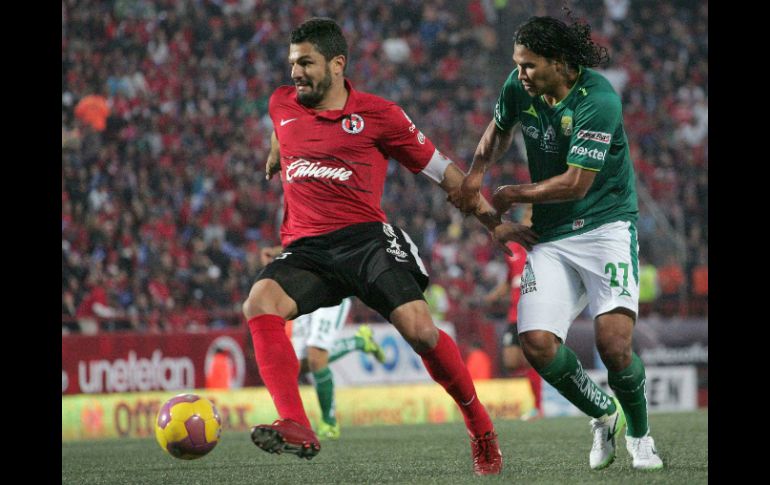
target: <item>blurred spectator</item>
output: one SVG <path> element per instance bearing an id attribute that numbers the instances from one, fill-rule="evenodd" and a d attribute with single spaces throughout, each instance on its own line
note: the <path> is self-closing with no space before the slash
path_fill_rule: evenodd
<path id="1" fill-rule="evenodd" d="M 492 362 L 491 358 L 484 350 L 482 345 L 478 342 L 474 341 L 470 346 L 470 350 L 466 358 L 466 365 L 473 381 L 492 379 Z"/>
<path id="2" fill-rule="evenodd" d="M 658 276 L 660 287 L 661 312 L 666 316 L 671 316 L 679 312 L 682 293 L 685 289 L 685 274 L 681 265 L 675 256 L 670 255 L 663 266 L 658 269 Z"/>
<path id="3" fill-rule="evenodd" d="M 62 334 L 66 334 L 79 331 L 79 326 L 76 318 L 77 314 L 75 303 L 75 297 L 72 291 L 67 290 L 63 292 L 62 297 Z"/>
<path id="4" fill-rule="evenodd" d="M 639 259 L 639 316 L 644 317 L 649 315 L 660 292 L 659 278 L 657 268 L 646 260 L 642 255 Z"/>
<path id="5" fill-rule="evenodd" d="M 110 112 L 107 100 L 104 96 L 92 94 L 83 97 L 77 104 L 74 111 L 76 117 L 82 122 L 91 127 L 96 131 L 101 132 L 105 130 L 107 118 Z"/>
<path id="6" fill-rule="evenodd" d="M 231 388 L 231 381 L 233 373 L 233 367 L 231 359 L 228 352 L 221 348 L 217 348 L 209 366 L 206 370 L 205 379 L 205 387 L 208 389 L 220 389 L 222 390 Z"/>
<path id="7" fill-rule="evenodd" d="M 425 291 L 425 298 L 428 304 L 429 309 L 433 318 L 437 322 L 444 322 L 446 319 L 446 313 L 449 308 L 449 301 L 446 290 L 442 285 L 436 282 L 431 282 Z"/>
<path id="8" fill-rule="evenodd" d="M 696 265 L 691 269 L 691 279 L 692 283 L 691 292 L 691 305 L 693 309 L 692 313 L 696 315 L 701 315 L 706 316 L 708 312 L 708 260 L 707 251 L 703 250 L 699 253 L 699 258 Z"/>
<path id="9" fill-rule="evenodd" d="M 114 319 L 120 317 L 120 312 L 116 309 L 109 305 L 107 291 L 102 276 L 98 273 L 92 273 L 88 280 L 87 285 L 89 290 L 77 308 L 76 313 L 78 323 L 81 333 L 92 335 L 98 333 L 102 326 L 108 326 L 110 322 L 109 320 L 102 322 L 102 319 Z"/>

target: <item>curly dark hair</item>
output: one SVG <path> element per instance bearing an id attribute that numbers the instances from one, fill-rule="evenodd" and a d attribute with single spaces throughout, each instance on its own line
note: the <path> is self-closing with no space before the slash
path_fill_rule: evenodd
<path id="1" fill-rule="evenodd" d="M 290 37 L 290 43 L 295 44 L 305 42 L 309 42 L 322 54 L 327 62 L 338 55 L 343 55 L 348 59 L 348 45 L 340 27 L 333 19 L 322 17 L 316 17 L 308 20 L 292 31 Z"/>
<path id="2" fill-rule="evenodd" d="M 569 26 L 560 20 L 552 17 L 535 17 L 529 19 L 519 27 L 514 36 L 514 44 L 522 45 L 536 54 L 549 59 L 554 59 L 565 62 L 570 67 L 576 69 L 580 66 L 593 67 L 609 62 L 609 56 L 606 48 L 595 43 L 591 38 L 591 28 L 589 24 L 575 21 Z M 569 10 L 566 15 L 571 19 Z"/>

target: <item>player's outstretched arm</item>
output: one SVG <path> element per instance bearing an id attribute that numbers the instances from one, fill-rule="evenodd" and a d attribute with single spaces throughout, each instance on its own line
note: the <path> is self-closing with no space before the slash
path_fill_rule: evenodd
<path id="1" fill-rule="evenodd" d="M 260 254 L 260 259 L 263 266 L 265 266 L 273 261 L 283 250 L 282 246 L 278 245 L 278 246 L 265 247 L 261 249 Z"/>
<path id="2" fill-rule="evenodd" d="M 501 158 L 511 145 L 513 137 L 513 130 L 500 130 L 493 119 L 487 127 L 478 144 L 470 169 L 461 186 L 458 199 L 451 202 L 463 212 L 469 214 L 478 204 L 484 174 L 488 166 Z"/>
<path id="3" fill-rule="evenodd" d="M 498 212 L 505 213 L 515 203 L 555 203 L 583 199 L 590 188 L 598 172 L 581 168 L 569 164 L 567 170 L 560 175 L 532 184 L 509 185 L 498 187 L 493 196 L 493 205 Z"/>
<path id="4" fill-rule="evenodd" d="M 531 250 L 532 246 L 537 240 L 536 234 L 527 226 L 514 222 L 502 222 L 500 213 L 492 207 L 488 201 L 479 192 L 476 205 L 472 211 L 476 218 L 489 230 L 492 237 L 502 251 L 511 256 L 511 250 L 506 245 L 506 241 L 514 241 L 524 246 L 527 250 Z M 449 194 L 448 199 L 456 198 L 464 179 L 465 175 L 454 163 L 450 163 L 446 168 L 443 179 L 438 185 Z"/>

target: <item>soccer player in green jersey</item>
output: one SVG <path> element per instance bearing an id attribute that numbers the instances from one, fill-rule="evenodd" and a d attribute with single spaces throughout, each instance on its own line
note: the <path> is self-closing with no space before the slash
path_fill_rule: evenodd
<path id="1" fill-rule="evenodd" d="M 502 214 L 515 203 L 533 203 L 532 229 L 540 238 L 528 256 L 522 278 L 518 329 L 525 356 L 542 377 L 584 413 L 592 417 L 593 445 L 588 459 L 592 469 L 602 469 L 615 461 L 616 441 L 627 421 L 626 444 L 635 468 L 649 470 L 663 467 L 649 432 L 643 363 L 632 349 L 632 335 L 638 307 L 638 250 L 635 223 L 638 215 L 635 181 L 622 115 L 621 101 L 606 78 L 590 68 L 608 60 L 606 49 L 592 42 L 588 24 L 568 24 L 550 17 L 532 17 L 519 28 L 514 37 L 513 61 L 516 66 L 502 87 L 493 117 L 477 147 L 472 164 L 459 192 L 449 197 L 466 214 L 476 205 L 486 167 L 500 158 L 511 145 L 514 125 L 521 124 L 532 184 L 499 186 L 494 195 L 494 205 Z M 608 382 L 616 397 L 609 396 L 588 377 L 573 351 L 563 345 L 569 326 L 587 305 L 594 322 L 597 349 L 608 370 Z M 494 230 L 499 238 L 516 226 L 500 225 Z"/>

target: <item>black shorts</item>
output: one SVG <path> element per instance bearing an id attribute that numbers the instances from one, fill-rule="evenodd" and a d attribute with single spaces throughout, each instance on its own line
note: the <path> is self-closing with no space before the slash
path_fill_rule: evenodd
<path id="1" fill-rule="evenodd" d="M 321 236 L 302 238 L 293 242 L 260 273 L 256 281 L 273 278 L 298 305 L 298 315 L 308 314 L 319 308 L 338 305 L 343 298 L 354 295 L 389 321 L 393 309 L 407 302 L 424 299 L 423 292 L 428 284 L 429 278 L 413 242 L 401 229 L 378 221 L 352 225 Z"/>
<path id="2" fill-rule="evenodd" d="M 514 323 L 509 323 L 507 328 L 502 338 L 503 347 L 516 346 L 521 346 L 518 334 L 517 326 L 517 322 L 512 322 Z"/>

